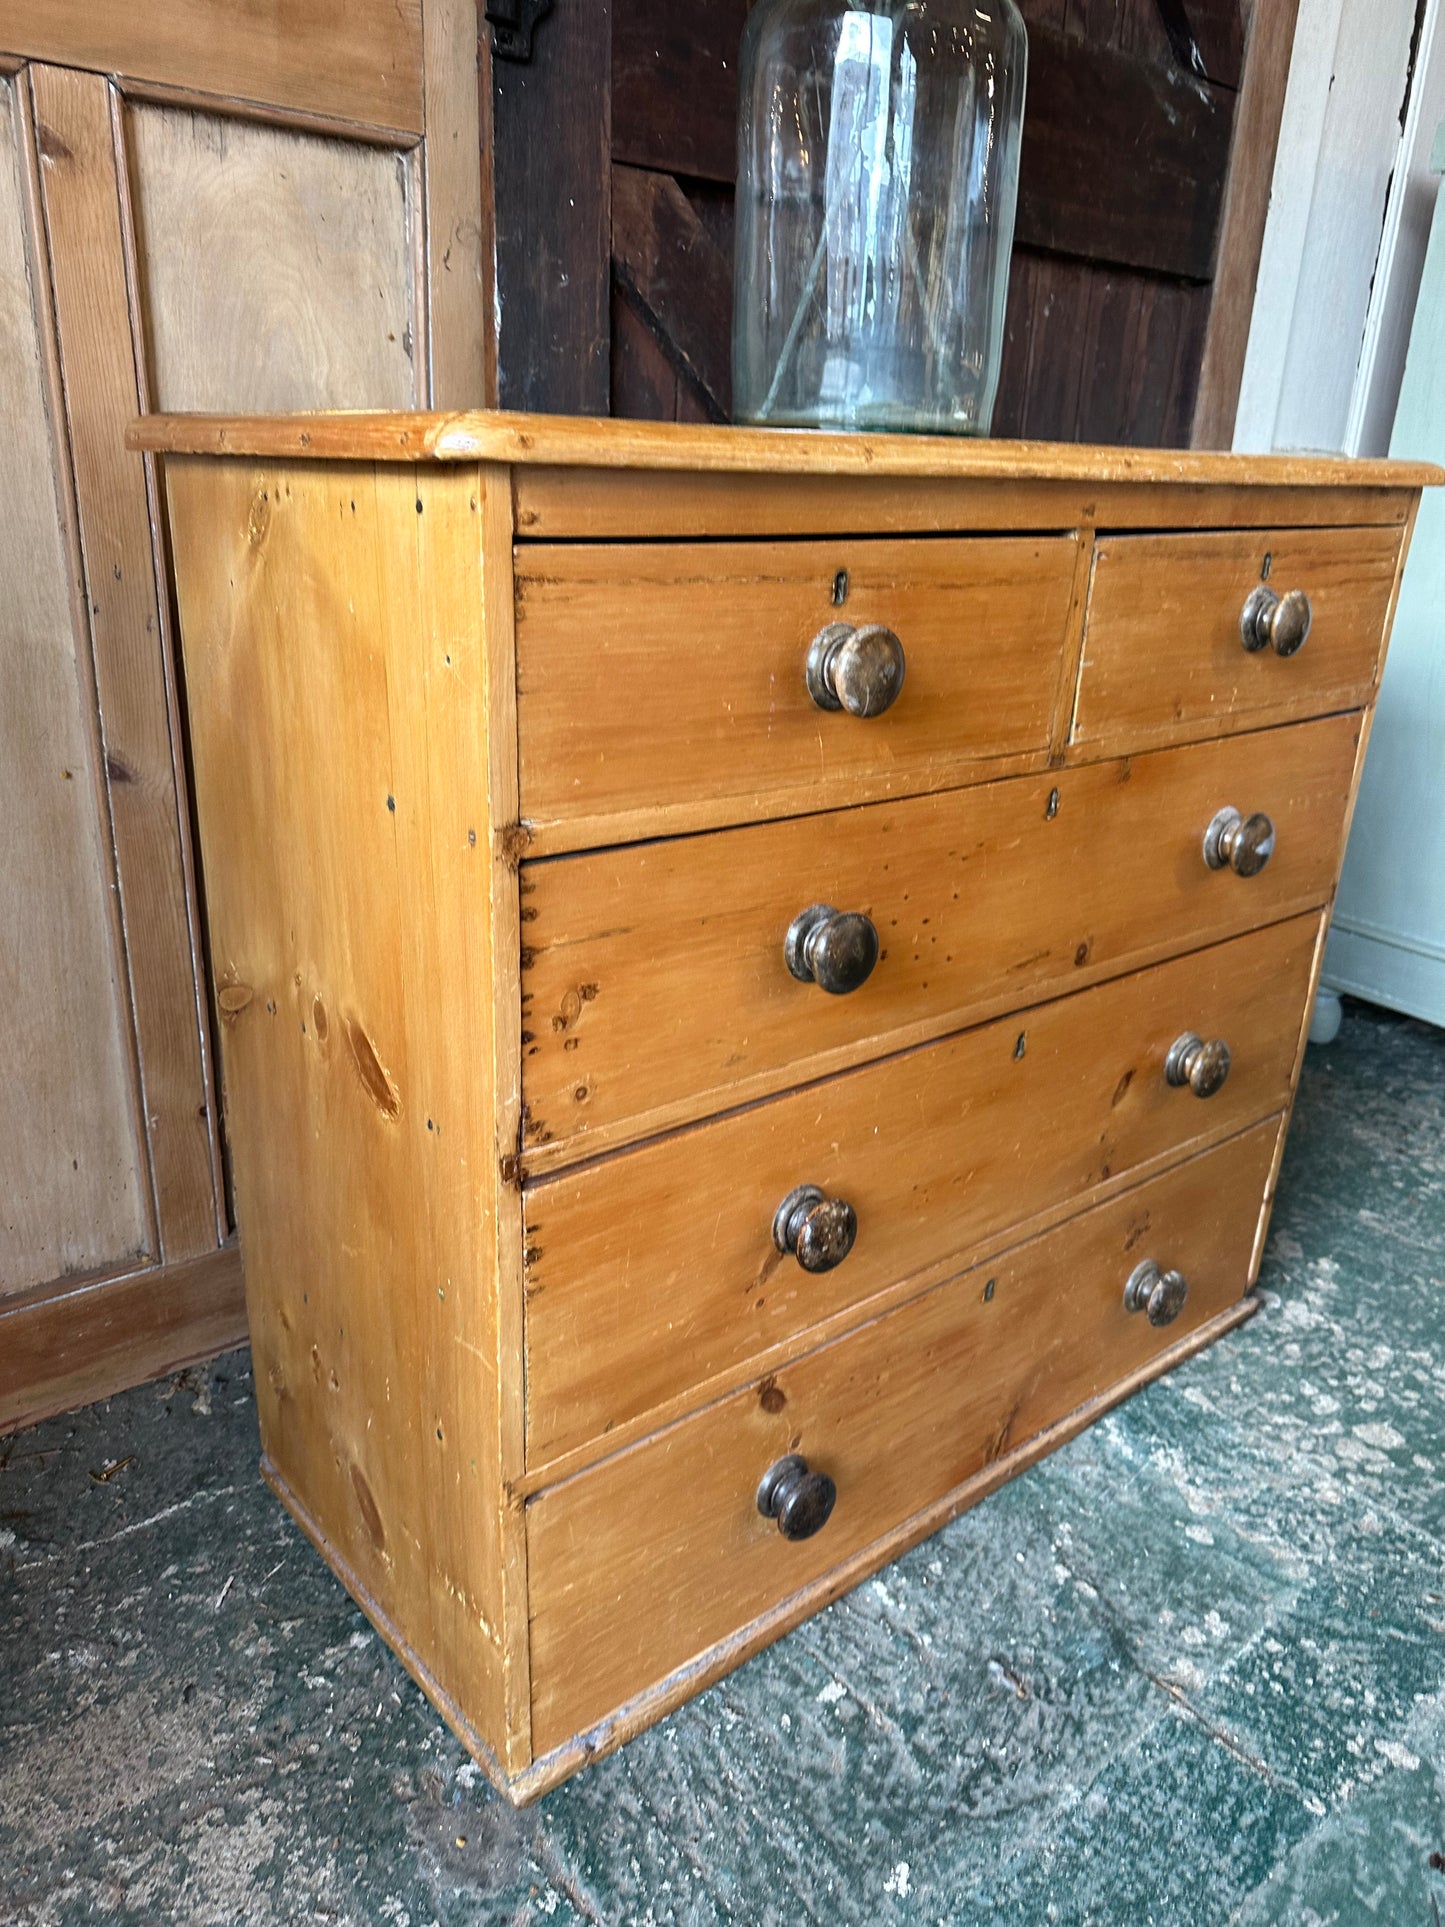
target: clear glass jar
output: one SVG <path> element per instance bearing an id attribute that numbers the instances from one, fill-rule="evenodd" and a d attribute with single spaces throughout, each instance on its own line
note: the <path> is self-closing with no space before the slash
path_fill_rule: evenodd
<path id="1" fill-rule="evenodd" d="M 788 425 L 988 433 L 996 395 L 1014 222 L 1027 57 L 1024 21 L 1012 0 L 760 0 L 748 18 L 741 51 L 733 355 L 734 413 L 742 421 Z"/>

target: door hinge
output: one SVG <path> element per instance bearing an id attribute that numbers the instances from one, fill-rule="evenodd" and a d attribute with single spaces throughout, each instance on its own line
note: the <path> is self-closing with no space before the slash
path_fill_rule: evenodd
<path id="1" fill-rule="evenodd" d="M 553 0 L 486 0 L 485 17 L 491 26 L 493 51 L 500 57 L 519 62 L 529 61 L 532 56 L 532 35 L 537 22 L 551 10 Z"/>

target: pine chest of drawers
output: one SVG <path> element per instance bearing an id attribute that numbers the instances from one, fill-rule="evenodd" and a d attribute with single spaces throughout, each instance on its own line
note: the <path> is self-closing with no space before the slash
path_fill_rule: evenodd
<path id="1" fill-rule="evenodd" d="M 1433 470 L 472 416 L 147 421 L 132 439 L 164 452 L 205 889 L 267 1477 L 460 1736 L 514 1798 L 528 1798 L 633 1733 L 1247 1313 L 1416 494 Z"/>

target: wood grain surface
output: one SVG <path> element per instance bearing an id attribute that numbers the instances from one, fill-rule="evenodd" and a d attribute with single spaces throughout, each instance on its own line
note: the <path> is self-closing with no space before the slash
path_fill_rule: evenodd
<path id="1" fill-rule="evenodd" d="M 1213 732 L 1355 707 L 1368 699 L 1379 673 L 1403 531 L 1365 528 L 1327 531 L 1305 529 L 1104 538 L 1096 547 L 1073 741 L 1105 748 L 1145 746 L 1200 727 Z M 1265 582 L 1277 594 L 1303 590 L 1313 604 L 1313 628 L 1299 653 L 1284 659 L 1269 648 L 1251 654 L 1242 647 L 1240 621 L 1247 597 Z"/>
<path id="2" fill-rule="evenodd" d="M 1278 1123 L 1273 1121 L 972 1272 L 528 1502 L 527 1517 L 532 1616 L 534 1745 L 540 1754 L 594 1724 L 649 1683 L 688 1662 L 980 1471 L 1241 1298 Z M 789 1544 L 756 1507 L 756 1488 L 771 1463 L 795 1451 L 837 1483 L 837 1510 L 815 1538 Z M 1123 1285 L 1145 1257 L 1186 1273 L 1190 1294 L 1178 1323 L 1161 1332 L 1122 1307 Z"/>
<path id="3" fill-rule="evenodd" d="M 0 1297 L 61 1276 L 139 1257 L 154 1238 L 132 1048 L 123 950 L 113 908 L 114 872 L 82 586 L 74 580 L 63 512 L 73 522 L 73 501 L 54 484 L 69 469 L 49 415 L 42 314 L 36 312 L 31 290 L 49 288 L 26 206 L 24 132 L 12 82 L 0 84 L 0 391 L 6 396 L 9 455 L 0 469 L 0 654 L 4 661 L 0 719 L 7 751 L 0 767 L 0 919 L 7 933 L 0 970 L 5 1010 L 5 1124 L 0 1139 Z"/>
<path id="4" fill-rule="evenodd" d="M 929 436 L 847 434 L 510 413 L 503 410 L 429 415 L 373 413 L 260 417 L 154 415 L 131 424 L 127 446 L 165 452 L 345 459 L 467 461 L 714 473 L 991 479 L 1019 483 L 1034 480 L 1074 480 L 1088 483 L 1219 484 L 1254 488 L 1343 486 L 1403 490 L 1445 483 L 1445 470 L 1432 464 L 1310 455 L 1239 456 L 1196 451 L 1098 447 Z"/>
<path id="5" fill-rule="evenodd" d="M 517 664 L 522 816 L 538 849 L 570 848 L 947 786 L 996 758 L 1046 755 L 1060 691 L 1059 666 L 1078 545 L 1062 537 L 988 541 L 864 541 L 746 545 L 528 545 L 516 557 Z M 886 624 L 900 636 L 907 661 L 902 691 L 887 712 L 865 720 L 817 708 L 803 678 L 809 643 L 824 626 L 837 622 Z"/>
<path id="6" fill-rule="evenodd" d="M 971 1260 L 971 1247 L 1052 1210 L 1075 1209 L 1089 1194 L 1280 1110 L 1290 1096 L 1298 1027 L 1321 925 L 1314 913 L 822 1083 L 541 1183 L 526 1192 L 528 1458 L 533 1465 L 614 1431 L 670 1400 L 706 1398 L 710 1381 L 896 1284 Z M 805 1181 L 851 1203 L 858 1216 L 858 1242 L 837 1270 L 810 1275 L 776 1249 L 770 1230 L 779 1201 Z M 1228 1042 L 1233 1058 L 1226 1086 L 1208 1101 L 1166 1083 L 1163 1067 L 1172 1043 L 1189 1030 Z"/>
<path id="7" fill-rule="evenodd" d="M 0 50 L 72 67 L 160 82 L 217 96 L 242 98 L 415 133 L 423 129 L 421 0 L 251 0 L 239 7 L 230 0 L 169 0 L 165 7 L 96 5 L 94 0 L 8 0 L 0 30 Z"/>
<path id="8" fill-rule="evenodd" d="M 1333 889 L 1361 719 L 1349 715 L 1202 745 L 847 811 L 522 865 L 525 1152 L 532 1171 L 627 1141 L 892 1049 L 1324 903 Z M 863 988 L 837 997 L 789 975 L 782 944 L 793 917 L 814 903 L 871 916 L 883 949 Z M 1279 844 L 1265 871 L 1249 880 L 1205 866 L 1201 839 L 1217 810 L 1229 806 L 1272 815 Z"/>
<path id="9" fill-rule="evenodd" d="M 480 407 L 495 401 L 495 331 L 493 315 L 493 235 L 482 230 L 495 211 L 482 206 L 482 175 L 490 176 L 491 130 L 489 113 L 483 139 L 481 93 L 489 78 L 479 67 L 481 32 L 474 0 L 425 0 L 422 18 L 425 90 L 424 172 L 426 273 L 429 315 L 429 382 L 416 381 L 416 399 L 436 408 Z"/>
<path id="10" fill-rule="evenodd" d="M 234 1241 L 193 1259 L 88 1278 L 61 1279 L 49 1286 L 0 1299 L 0 1435 L 111 1397 L 117 1389 L 163 1376 L 247 1342 L 247 1323 L 240 1255 Z"/>
<path id="11" fill-rule="evenodd" d="M 490 1733 L 506 1729 L 499 1420 L 496 1116 L 488 810 L 488 629 L 481 568 L 481 502 L 477 475 L 352 467 L 257 473 L 227 464 L 179 464 L 169 470 L 176 569 L 235 1173 L 263 1445 L 375 1598 L 427 1649 L 435 1674 Z"/>
<path id="12" fill-rule="evenodd" d="M 416 341 L 411 232 L 423 211 L 412 203 L 407 159 L 384 149 L 175 108 L 139 103 L 128 110 L 141 286 L 149 353 L 153 406 L 162 409 L 410 408 L 425 397 L 424 343 Z"/>
<path id="13" fill-rule="evenodd" d="M 123 449 L 123 427 L 139 405 L 109 87 L 100 75 L 38 65 L 31 69 L 44 204 L 97 684 L 102 715 L 111 819 L 143 1090 L 150 1168 L 163 1259 L 173 1261 L 215 1249 L 219 1237 L 211 1142 L 212 1119 L 202 1048 L 194 911 L 187 872 L 188 824 L 182 819 L 179 755 L 161 627 L 145 472 Z"/>

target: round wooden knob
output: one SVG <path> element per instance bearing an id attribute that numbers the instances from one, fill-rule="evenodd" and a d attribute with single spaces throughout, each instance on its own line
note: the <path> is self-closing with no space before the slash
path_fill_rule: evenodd
<path id="1" fill-rule="evenodd" d="M 1172 1323 L 1178 1317 L 1186 1302 L 1188 1286 L 1185 1277 L 1176 1270 L 1162 1271 L 1156 1262 L 1149 1260 L 1140 1264 L 1130 1276 L 1124 1290 L 1124 1307 L 1128 1313 L 1145 1312 L 1151 1326 L 1162 1327 Z"/>
<path id="2" fill-rule="evenodd" d="M 877 930 L 865 914 L 840 912 L 828 905 L 813 905 L 799 914 L 790 926 L 785 941 L 785 957 L 790 973 L 801 982 L 816 982 L 824 991 L 838 996 L 858 989 L 870 975 L 880 954 Z"/>
<path id="3" fill-rule="evenodd" d="M 1227 1043 L 1223 1039 L 1205 1040 L 1195 1033 L 1184 1033 L 1171 1047 L 1166 1060 L 1166 1080 L 1172 1087 L 1188 1086 L 1198 1098 L 1209 1098 L 1216 1094 L 1226 1082 L 1231 1066 L 1231 1056 Z"/>
<path id="4" fill-rule="evenodd" d="M 821 630 L 810 645 L 805 667 L 806 685 L 814 704 L 827 711 L 842 710 L 862 720 L 883 713 L 896 699 L 903 685 L 906 665 L 902 643 L 895 633 L 883 625 L 833 623 Z"/>
<path id="5" fill-rule="evenodd" d="M 1264 585 L 1253 590 L 1245 603 L 1241 619 L 1241 638 L 1245 649 L 1252 654 L 1271 647 L 1280 657 L 1291 657 L 1303 646 L 1311 631 L 1313 615 L 1310 597 L 1301 590 L 1292 590 L 1281 596 Z"/>
<path id="6" fill-rule="evenodd" d="M 830 1199 L 817 1185 L 805 1184 L 794 1188 L 779 1205 L 773 1223 L 773 1241 L 780 1252 L 793 1255 L 804 1270 L 811 1273 L 827 1272 L 842 1263 L 853 1247 L 857 1233 L 857 1218 L 853 1207 L 844 1199 Z"/>
<path id="7" fill-rule="evenodd" d="M 1270 817 L 1261 811 L 1246 817 L 1234 807 L 1226 807 L 1216 814 L 1205 833 L 1203 848 L 1204 859 L 1211 869 L 1217 870 L 1229 867 L 1240 877 L 1253 877 L 1264 869 L 1275 849 L 1275 829 Z"/>
<path id="8" fill-rule="evenodd" d="M 812 1537 L 825 1525 L 833 1510 L 837 1496 L 836 1484 L 826 1474 L 810 1471 L 804 1458 L 792 1453 L 780 1459 L 769 1469 L 758 1490 L 757 1503 L 760 1513 L 777 1521 L 782 1536 L 792 1541 Z"/>

